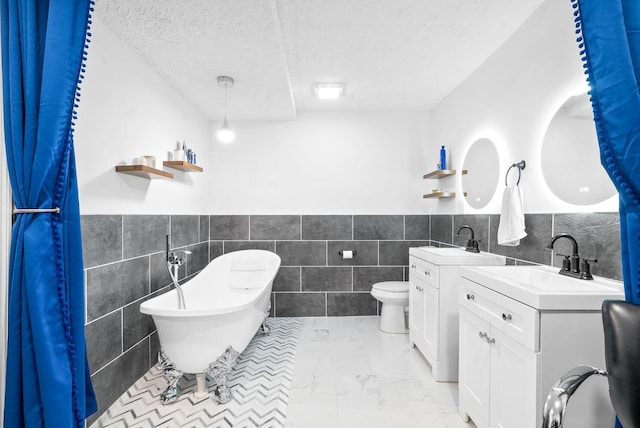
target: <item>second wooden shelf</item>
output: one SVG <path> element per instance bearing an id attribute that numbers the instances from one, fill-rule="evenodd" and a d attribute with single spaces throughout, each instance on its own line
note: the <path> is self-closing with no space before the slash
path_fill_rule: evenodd
<path id="1" fill-rule="evenodd" d="M 184 172 L 202 172 L 203 168 L 185 161 L 163 161 L 163 165 L 167 167 L 176 169 L 180 170 Z"/>
<path id="2" fill-rule="evenodd" d="M 423 195 L 423 198 L 452 198 L 456 196 L 456 192 L 451 192 L 444 191 L 440 192 L 436 192 L 429 194 L 427 194 Z M 464 196 L 466 197 L 468 193 L 464 192 Z"/>
<path id="3" fill-rule="evenodd" d="M 438 179 L 457 174 L 456 173 L 456 170 L 436 170 L 424 175 L 423 174 L 423 179 Z M 467 174 L 467 170 L 462 170 L 461 173 L 462 175 Z"/>

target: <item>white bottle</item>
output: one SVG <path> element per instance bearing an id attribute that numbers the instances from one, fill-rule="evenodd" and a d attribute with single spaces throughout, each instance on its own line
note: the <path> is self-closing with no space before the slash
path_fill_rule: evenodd
<path id="1" fill-rule="evenodd" d="M 177 161 L 183 161 L 185 156 L 184 151 L 182 148 L 182 144 L 180 142 L 176 142 L 176 148 L 174 151 L 174 160 Z"/>

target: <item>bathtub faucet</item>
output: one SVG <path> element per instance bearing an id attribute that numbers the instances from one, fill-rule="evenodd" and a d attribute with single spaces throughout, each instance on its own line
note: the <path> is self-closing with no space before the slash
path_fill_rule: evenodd
<path id="1" fill-rule="evenodd" d="M 174 252 L 170 252 L 168 256 L 167 261 L 168 265 L 174 267 L 178 268 L 183 265 L 186 261 L 186 257 L 178 257 L 178 255 Z M 191 254 L 191 251 L 185 250 L 182 252 L 186 255 Z"/>
<path id="2" fill-rule="evenodd" d="M 179 309 L 186 309 L 186 305 L 183 291 L 178 281 L 179 275 L 179 269 L 186 261 L 186 257 L 193 252 L 186 250 L 181 250 L 185 257 L 179 257 L 176 252 L 170 251 L 170 235 L 166 235 L 166 256 L 167 266 L 173 283 L 176 288 L 178 296 Z"/>

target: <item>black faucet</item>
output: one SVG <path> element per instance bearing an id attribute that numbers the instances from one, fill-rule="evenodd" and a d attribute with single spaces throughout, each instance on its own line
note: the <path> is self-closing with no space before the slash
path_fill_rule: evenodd
<path id="1" fill-rule="evenodd" d="M 470 232 L 470 239 L 468 240 L 467 241 L 465 250 L 469 252 L 475 253 L 479 253 L 480 251 L 478 247 L 478 242 L 480 241 L 475 240 L 474 233 L 473 229 L 469 226 L 467 225 L 463 225 L 457 230 L 457 235 L 460 235 L 460 232 L 464 229 L 468 229 Z"/>
<path id="2" fill-rule="evenodd" d="M 561 233 L 553 236 L 546 248 L 552 250 L 556 241 L 561 238 L 565 238 L 571 241 L 572 245 L 572 255 L 558 254 L 556 255 L 564 257 L 561 270 L 559 272 L 560 274 L 569 276 L 580 279 L 589 280 L 593 279 L 588 261 L 597 262 L 597 259 L 584 259 L 580 264 L 580 257 L 578 253 L 578 244 L 574 237 L 566 233 Z"/>

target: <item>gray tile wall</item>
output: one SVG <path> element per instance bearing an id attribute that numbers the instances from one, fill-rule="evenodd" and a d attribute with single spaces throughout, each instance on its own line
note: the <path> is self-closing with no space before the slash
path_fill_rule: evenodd
<path id="1" fill-rule="evenodd" d="M 226 253 L 240 249 L 257 248 L 274 251 L 281 257 L 282 263 L 280 270 L 274 281 L 272 301 L 272 316 L 330 316 L 375 315 L 379 313 L 378 303 L 370 294 L 372 284 L 378 281 L 407 279 L 403 268 L 408 265 L 408 247 L 429 244 L 429 215 L 264 215 L 210 216 L 210 245 Z M 354 250 L 357 254 L 353 259 L 343 259 L 338 253 L 344 250 Z"/>
<path id="2" fill-rule="evenodd" d="M 497 245 L 497 234 L 500 215 L 470 215 L 432 216 L 432 228 L 434 222 L 433 217 L 450 217 L 450 220 L 440 219 L 443 224 L 453 223 L 450 234 L 442 233 L 439 240 L 433 239 L 434 231 L 431 232 L 432 242 L 439 241 L 463 246 L 468 238 L 468 230 L 463 230 L 458 237 L 456 233 L 461 224 L 468 224 L 473 228 L 477 239 L 481 239 L 480 250 L 507 256 L 510 263 L 532 263 L 557 266 L 561 266 L 562 257 L 557 257 L 558 254 L 571 254 L 572 250 L 568 240 L 562 238 L 555 243 L 553 251 L 546 249 L 549 242 L 554 235 L 561 233 L 568 233 L 578 241 L 578 252 L 582 258 L 597 259 L 592 265 L 592 274 L 622 281 L 619 213 L 564 213 L 562 214 L 525 214 L 525 228 L 528 234 L 521 242 L 519 246 L 512 247 Z"/>
<path id="3" fill-rule="evenodd" d="M 526 214 L 525 221 L 528 234 L 516 248 L 497 245 L 498 215 L 364 215 L 210 216 L 211 244 L 222 249 L 222 253 L 248 248 L 261 248 L 276 252 L 282 259 L 282 266 L 273 286 L 273 316 L 325 316 L 370 315 L 379 313 L 379 308 L 369 294 L 372 284 L 378 281 L 407 279 L 408 247 L 426 245 L 451 245 L 464 246 L 471 233 L 467 230 L 458 231 L 463 224 L 472 227 L 481 250 L 506 256 L 508 264 L 538 263 L 557 266 L 560 260 L 554 260 L 553 252 L 545 248 L 553 234 L 564 232 L 571 234 L 578 240 L 580 255 L 589 258 L 598 258 L 592 269 L 593 274 L 621 280 L 619 226 L 618 213 L 598 213 L 594 214 Z M 342 250 L 355 250 L 358 254 L 352 259 L 342 259 L 338 253 Z M 566 253 L 565 244 L 562 239 L 556 244 L 555 253 Z"/>
<path id="4" fill-rule="evenodd" d="M 129 215 L 91 215 L 81 217 L 86 285 L 86 319 L 85 334 L 87 342 L 87 351 L 92 380 L 98 400 L 99 411 L 88 419 L 89 425 L 156 362 L 159 343 L 151 317 L 140 313 L 139 306 L 143 301 L 169 290 L 171 282 L 165 263 L 165 235 L 172 233 L 172 249 L 188 249 L 192 252 L 180 274 L 183 279 L 196 274 L 209 262 L 210 255 L 219 255 L 209 248 L 209 216 Z"/>
<path id="5" fill-rule="evenodd" d="M 171 231 L 173 248 L 184 248 L 193 251 L 185 268 L 181 269 L 181 281 L 194 275 L 215 257 L 236 250 L 257 248 L 276 252 L 282 258 L 282 265 L 274 281 L 272 297 L 272 316 L 333 316 L 374 315 L 379 313 L 379 303 L 369 295 L 372 284 L 380 281 L 408 279 L 408 247 L 427 245 L 465 245 L 469 230 L 457 231 L 464 224 L 471 226 L 482 250 L 506 256 L 509 264 L 537 263 L 557 266 L 560 261 L 546 246 L 554 234 L 566 232 L 578 239 L 580 255 L 598 259 L 591 271 L 597 275 L 621 280 L 619 224 L 618 213 L 591 213 L 587 214 L 528 214 L 525 218 L 528 235 L 517 248 L 497 245 L 498 215 L 228 215 L 221 216 L 157 215 L 99 215 L 82 217 L 83 245 L 87 290 L 87 317 L 86 334 L 90 367 L 100 406 L 99 414 L 155 363 L 159 344 L 152 320 L 138 311 L 143 300 L 167 291 L 171 281 L 164 262 L 165 235 Z M 351 259 L 342 259 L 337 252 L 342 250 L 356 250 L 358 255 Z M 564 240 L 558 240 L 554 251 L 561 254 L 569 251 Z M 93 422 L 99 415 L 94 415 L 88 422 Z"/>

